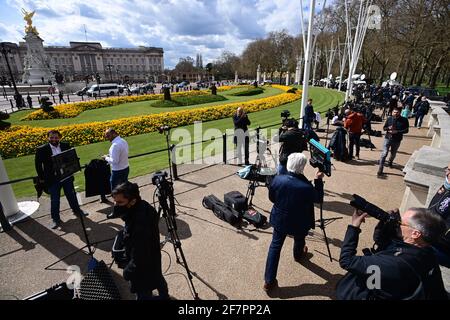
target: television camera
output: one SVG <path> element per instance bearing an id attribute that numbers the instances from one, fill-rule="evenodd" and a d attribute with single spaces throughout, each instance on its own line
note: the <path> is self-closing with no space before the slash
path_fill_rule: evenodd
<path id="1" fill-rule="evenodd" d="M 283 122 L 288 119 L 290 115 L 290 111 L 288 110 L 284 110 L 281 112 L 281 116 L 283 120 Z"/>
<path id="2" fill-rule="evenodd" d="M 160 134 L 167 133 L 169 132 L 171 128 L 169 126 L 165 125 L 160 127 L 159 126 L 158 131 Z"/>
<path id="3" fill-rule="evenodd" d="M 330 150 L 326 148 L 317 141 L 313 139 L 310 139 L 309 142 L 311 158 L 310 159 L 310 165 L 315 168 L 317 168 L 327 176 L 331 176 L 331 154 Z"/>

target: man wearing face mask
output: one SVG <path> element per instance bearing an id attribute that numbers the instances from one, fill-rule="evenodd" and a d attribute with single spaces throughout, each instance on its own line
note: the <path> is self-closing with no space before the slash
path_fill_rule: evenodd
<path id="1" fill-rule="evenodd" d="M 432 212 L 442 217 L 446 223 L 447 231 L 446 233 L 435 247 L 439 263 L 447 268 L 450 268 L 450 162 L 445 169 L 445 180 L 443 185 L 437 192 L 431 201 L 428 209 Z"/>
<path id="2" fill-rule="evenodd" d="M 75 215 L 89 215 L 80 209 L 73 183 L 75 178 L 71 177 L 61 182 L 57 178 L 53 165 L 52 156 L 59 154 L 64 151 L 71 149 L 71 146 L 65 142 L 60 142 L 62 136 L 59 131 L 55 130 L 48 131 L 48 139 L 49 143 L 39 146 L 36 151 L 35 160 L 35 167 L 40 183 L 44 184 L 50 193 L 51 203 L 51 213 L 52 223 L 50 224 L 50 228 L 55 229 L 61 224 L 60 213 L 60 194 L 62 188 L 63 190 L 68 202 Z"/>
<path id="3" fill-rule="evenodd" d="M 162 273 L 159 230 L 159 215 L 155 209 L 147 202 L 140 197 L 138 184 L 126 182 L 117 186 L 112 192 L 115 203 L 113 215 L 107 218 L 121 217 L 125 222 L 123 240 L 125 247 L 125 251 L 129 261 L 123 272 L 124 279 L 130 281 L 132 293 L 136 294 L 137 300 L 149 300 L 153 298 L 152 290 L 157 289 L 159 294 L 159 299 L 169 299 L 168 288 Z"/>

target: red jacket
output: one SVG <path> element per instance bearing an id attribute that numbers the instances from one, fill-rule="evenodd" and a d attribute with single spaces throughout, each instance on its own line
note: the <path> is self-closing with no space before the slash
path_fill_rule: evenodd
<path id="1" fill-rule="evenodd" d="M 344 123 L 344 127 L 351 133 L 361 133 L 363 128 L 363 125 L 366 121 L 365 117 L 360 113 L 354 112 L 347 116 L 347 117 Z"/>

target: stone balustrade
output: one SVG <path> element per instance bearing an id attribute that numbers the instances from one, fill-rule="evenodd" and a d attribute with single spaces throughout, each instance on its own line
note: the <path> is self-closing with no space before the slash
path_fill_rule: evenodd
<path id="1" fill-rule="evenodd" d="M 427 207 L 435 194 L 444 181 L 444 169 L 450 161 L 450 116 L 445 109 L 445 103 L 430 101 L 432 111 L 429 120 L 429 129 L 426 136 L 432 137 L 431 146 L 424 146 L 414 152 L 403 170 L 405 174 L 404 180 L 406 188 L 400 209 L 401 212 L 411 207 Z"/>

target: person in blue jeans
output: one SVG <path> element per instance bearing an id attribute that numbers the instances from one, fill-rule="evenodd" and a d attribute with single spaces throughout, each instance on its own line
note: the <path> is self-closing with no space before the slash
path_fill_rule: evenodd
<path id="1" fill-rule="evenodd" d="M 62 188 L 63 190 L 68 202 L 75 215 L 86 215 L 88 214 L 82 211 L 78 202 L 73 183 L 75 178 L 71 177 L 61 181 L 57 178 L 53 164 L 52 157 L 72 148 L 69 143 L 60 141 L 62 137 L 60 132 L 56 130 L 50 130 L 48 133 L 48 143 L 42 145 L 37 148 L 35 158 L 35 167 L 40 183 L 44 185 L 50 195 L 51 201 L 51 215 L 52 221 L 49 228 L 56 229 L 62 223 L 60 216 L 60 193 Z"/>
<path id="2" fill-rule="evenodd" d="M 430 105 L 425 96 L 424 95 L 421 99 L 421 101 L 417 108 L 417 111 L 415 117 L 415 124 L 414 126 L 419 128 L 420 130 L 422 123 L 424 116 L 429 113 Z"/>
<path id="3" fill-rule="evenodd" d="M 305 239 L 310 229 L 314 227 L 315 223 L 314 214 L 314 203 L 318 203 L 322 201 L 323 197 L 323 173 L 319 171 L 316 174 L 314 185 L 303 175 L 304 168 L 307 162 L 306 156 L 301 153 L 293 153 L 288 156 L 287 165 L 288 174 L 284 175 L 277 175 L 273 180 L 269 188 L 269 198 L 274 204 L 271 211 L 270 222 L 273 227 L 273 234 L 267 257 L 264 278 L 265 282 L 263 288 L 267 293 L 276 287 L 278 283 L 276 277 L 282 247 L 287 236 L 290 235 L 294 237 L 293 257 L 298 263 L 304 257 L 307 251 L 305 244 Z"/>
<path id="4" fill-rule="evenodd" d="M 316 119 L 316 115 L 312 104 L 312 99 L 308 99 L 307 101 L 307 105 L 305 107 L 303 120 L 303 129 L 308 130 L 312 130 L 312 122 Z"/>

